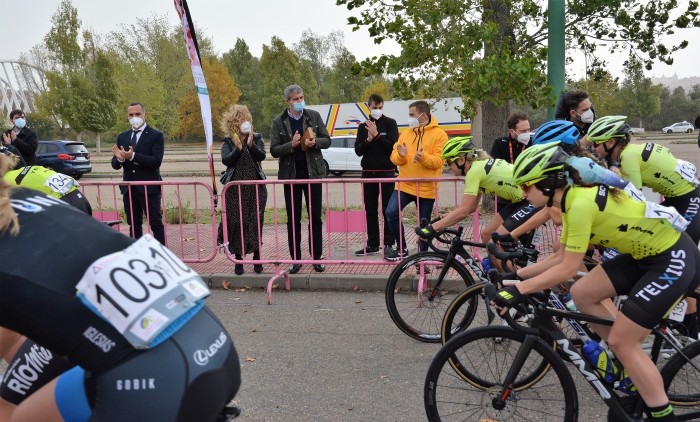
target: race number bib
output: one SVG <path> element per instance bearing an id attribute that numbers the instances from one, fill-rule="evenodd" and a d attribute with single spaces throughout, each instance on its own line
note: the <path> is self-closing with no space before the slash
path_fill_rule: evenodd
<path id="1" fill-rule="evenodd" d="M 197 273 L 190 268 L 159 242 L 149 235 L 145 235 L 125 250 L 102 257 L 90 265 L 76 287 L 77 295 L 89 308 L 108 321 L 135 347 L 141 349 L 150 347 L 156 337 L 181 316 L 199 304 L 211 293 Z"/>
<path id="2" fill-rule="evenodd" d="M 54 192 L 62 196 L 66 194 L 71 191 L 74 187 L 79 186 L 76 180 L 71 177 L 65 175 L 60 173 L 55 173 L 46 179 L 45 183 L 43 184 Z"/>
<path id="3" fill-rule="evenodd" d="M 695 186 L 699 185 L 697 174 L 697 169 L 695 165 L 689 162 L 679 159 L 674 169 L 682 177 L 689 182 Z"/>
<path id="4" fill-rule="evenodd" d="M 689 223 L 686 219 L 679 214 L 674 208 L 660 205 L 652 202 L 646 202 L 645 218 L 657 218 L 665 219 L 670 222 L 673 228 L 680 232 L 684 232 Z"/>
<path id="5" fill-rule="evenodd" d="M 688 304 L 685 300 L 681 300 L 672 310 L 667 318 L 678 322 L 683 322 Z"/>

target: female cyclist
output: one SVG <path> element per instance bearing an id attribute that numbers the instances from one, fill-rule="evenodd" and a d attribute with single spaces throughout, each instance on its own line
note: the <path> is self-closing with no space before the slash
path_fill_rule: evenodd
<path id="1" fill-rule="evenodd" d="M 442 157 L 446 162 L 451 172 L 456 176 L 465 176 L 465 187 L 460 206 L 446 215 L 440 220 L 424 228 L 416 227 L 416 233 L 423 238 L 430 237 L 436 232 L 458 223 L 469 216 L 477 209 L 483 191 L 488 195 L 495 195 L 511 202 L 503 208 L 486 224 L 481 233 L 481 240 L 485 243 L 489 241 L 492 232 L 496 231 L 500 234 L 506 234 L 522 224 L 535 214 L 537 210 L 525 201 L 520 189 L 512 183 L 512 165 L 504 160 L 491 158 L 484 151 L 480 150 L 471 142 L 472 136 L 451 138 L 442 149 Z M 522 237 L 523 243 L 529 243 L 529 238 Z"/>
<path id="2" fill-rule="evenodd" d="M 514 166 L 513 182 L 521 186 L 527 199 L 535 206 L 553 206 L 562 209 L 563 225 L 560 250 L 553 260 L 538 263 L 518 270 L 516 275 L 525 281 L 499 290 L 493 301 L 498 308 L 511 307 L 521 301 L 523 295 L 547 289 L 573 276 L 579 267 L 589 243 L 612 246 L 623 254 L 596 267 L 573 285 L 571 291 L 575 304 L 581 312 L 616 319 L 612 327 L 594 326 L 595 330 L 606 340 L 621 363 L 647 405 L 653 421 L 675 420 L 660 374 L 641 346 L 651 329 L 688 293 L 695 289 L 700 281 L 700 275 L 695 272 L 700 259 L 700 251 L 687 234 L 675 230 L 666 219 L 645 217 L 659 205 L 635 200 L 623 191 L 602 185 L 584 187 L 577 174 L 566 162 L 569 156 L 555 143 L 530 147 L 519 157 Z M 628 295 L 628 299 L 617 316 L 602 303 L 615 295 Z"/>
<path id="3" fill-rule="evenodd" d="M 589 130 L 589 140 L 594 146 L 594 150 L 599 156 L 619 162 L 622 177 L 628 180 L 637 187 L 647 186 L 664 197 L 662 205 L 674 207 L 689 223 L 685 231 L 697 245 L 700 240 L 700 193 L 696 167 L 691 163 L 675 158 L 667 147 L 652 143 L 640 144 L 631 143 L 630 127 L 626 122 L 626 116 L 605 116 L 595 121 Z M 691 337 L 698 338 L 697 306 L 696 300 L 689 298 L 687 311 L 684 323 Z"/>
<path id="4" fill-rule="evenodd" d="M 0 249 L 12 252 L 0 255 L 0 325 L 32 339 L 42 346 L 78 365 L 42 387 L 19 405 L 12 416 L 18 420 L 86 420 L 123 421 L 170 420 L 174 421 L 215 420 L 240 386 L 240 363 L 231 339 L 222 325 L 204 304 L 208 289 L 196 273 L 150 236 L 135 240 L 121 234 L 61 201 L 30 189 L 9 186 L 2 178 L 0 182 Z M 0 154 L 0 177 L 13 164 L 8 157 Z"/>

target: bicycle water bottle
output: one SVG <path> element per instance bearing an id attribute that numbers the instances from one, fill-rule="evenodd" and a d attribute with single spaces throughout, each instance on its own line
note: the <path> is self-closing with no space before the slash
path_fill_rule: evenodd
<path id="1" fill-rule="evenodd" d="M 482 267 L 485 273 L 486 273 L 492 268 L 492 264 L 489 258 L 484 258 L 482 261 Z"/>
<path id="2" fill-rule="evenodd" d="M 588 340 L 582 347 L 582 351 L 587 361 L 593 365 L 604 380 L 609 383 L 613 383 L 619 379 L 619 370 L 613 361 L 604 349 L 600 345 L 600 344 L 592 340 Z"/>
<path id="3" fill-rule="evenodd" d="M 564 304 L 567 309 L 571 311 L 577 311 L 577 308 L 570 294 L 571 293 L 565 293 L 561 298 L 561 300 Z"/>
<path id="4" fill-rule="evenodd" d="M 619 376 L 620 380 L 616 387 L 620 391 L 625 394 L 632 395 L 637 394 L 637 390 L 632 381 L 627 373 L 626 369 L 622 369 Z"/>

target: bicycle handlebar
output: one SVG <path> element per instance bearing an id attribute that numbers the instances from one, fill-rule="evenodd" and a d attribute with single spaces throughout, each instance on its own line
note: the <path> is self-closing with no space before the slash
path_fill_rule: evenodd
<path id="1" fill-rule="evenodd" d="M 526 258 L 524 249 L 518 249 L 514 251 L 510 252 L 503 251 L 499 250 L 495 243 L 489 242 L 486 246 L 489 253 L 495 257 L 502 260 L 510 260 L 521 259 Z"/>

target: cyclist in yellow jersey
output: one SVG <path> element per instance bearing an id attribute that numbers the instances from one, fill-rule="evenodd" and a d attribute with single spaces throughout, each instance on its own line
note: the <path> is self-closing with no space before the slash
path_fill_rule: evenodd
<path id="1" fill-rule="evenodd" d="M 92 209 L 89 202 L 79 189 L 79 185 L 77 181 L 71 177 L 41 166 L 25 166 L 7 172 L 4 177 L 5 181 L 11 185 L 20 186 L 40 191 L 45 194 L 62 200 L 88 214 L 92 216 Z"/>
<path id="2" fill-rule="evenodd" d="M 491 158 L 483 151 L 479 150 L 471 141 L 471 136 L 453 138 L 446 143 L 442 151 L 442 156 L 446 161 L 450 171 L 457 176 L 465 176 L 465 188 L 460 206 L 430 226 L 416 229 L 416 233 L 424 238 L 430 236 L 436 231 L 440 231 L 465 219 L 477 209 L 482 192 L 488 195 L 495 195 L 508 201 L 508 205 L 500 209 L 498 213 L 486 224 L 481 233 L 481 238 L 484 243 L 489 241 L 491 233 L 495 231 L 501 234 L 506 234 L 525 222 L 538 211 L 525 200 L 519 187 L 512 182 L 512 165 L 504 160 Z M 525 234 L 521 239 L 524 243 L 528 243 L 530 234 Z"/>
<path id="3" fill-rule="evenodd" d="M 682 222 L 672 208 L 634 200 L 624 191 L 601 185 L 584 187 L 577 172 L 565 163 L 569 156 L 555 143 L 531 146 L 515 161 L 513 178 L 515 183 L 521 186 L 527 199 L 535 206 L 552 206 L 562 209 L 563 229 L 559 252 L 536 264 L 518 270 L 516 275 L 525 281 L 500 289 L 492 301 L 499 309 L 510 307 L 522 301 L 522 295 L 544 290 L 564 281 L 575 274 L 590 243 L 617 248 L 622 254 L 598 266 L 573 285 L 571 293 L 576 305 L 581 312 L 598 316 L 616 318 L 612 327 L 590 324 L 607 342 L 620 361 L 648 407 L 653 421 L 676 421 L 664 389 L 663 381 L 656 367 L 641 347 L 652 327 L 668 314 L 684 297 L 698 286 L 700 277 L 696 270 L 700 260 L 700 251 L 688 235 L 675 229 L 670 221 L 677 225 Z M 629 295 L 620 312 L 614 312 L 605 306 L 605 302 L 616 295 Z M 669 220 L 660 217 L 658 211 L 667 212 Z"/>

